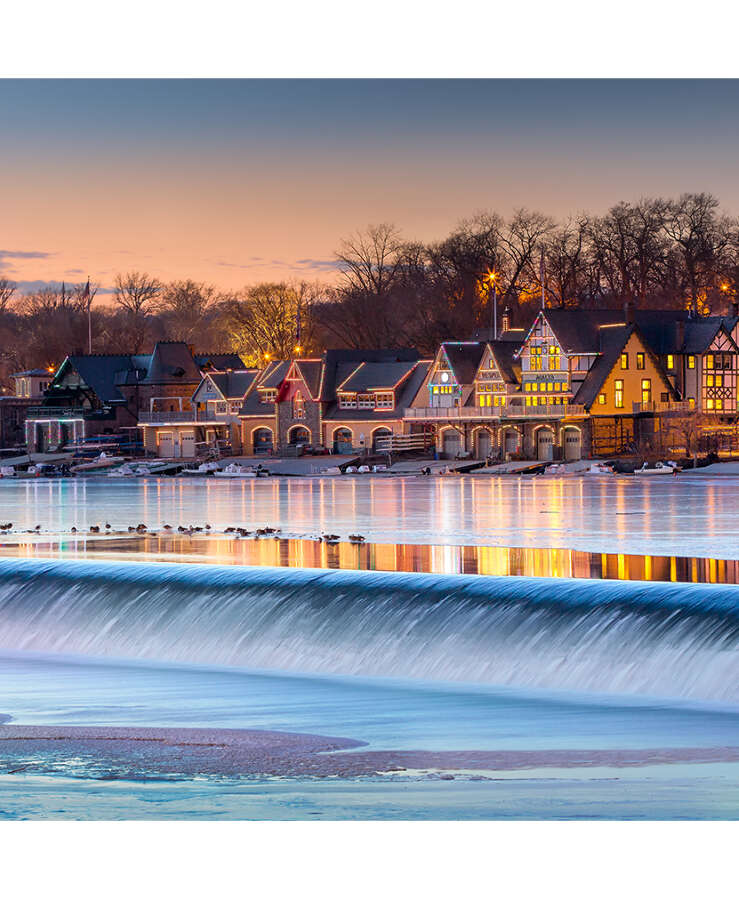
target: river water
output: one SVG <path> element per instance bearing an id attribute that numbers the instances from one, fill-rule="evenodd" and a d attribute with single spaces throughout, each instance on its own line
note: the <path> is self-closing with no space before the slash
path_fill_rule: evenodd
<path id="1" fill-rule="evenodd" d="M 732 584 L 678 584 L 404 573 L 346 572 L 127 561 L 123 549 L 120 560 L 0 560 L 0 710 L 19 725 L 251 728 L 353 738 L 376 750 L 578 751 L 584 760 L 599 750 L 731 749 L 739 746 L 739 588 Z M 149 525 L 274 526 L 296 535 L 357 533 L 384 543 L 568 548 L 596 553 L 630 553 L 739 559 L 738 479 L 682 477 L 673 480 L 595 479 L 279 479 L 239 483 L 174 479 L 0 483 L 0 519 L 51 534 L 108 522 L 117 530 L 142 521 Z M 58 818 L 735 818 L 739 807 L 739 763 L 677 761 L 629 768 L 545 765 L 520 771 L 455 772 L 451 781 L 428 769 L 373 777 L 329 779 L 170 776 L 162 782 L 106 769 L 94 757 L 54 758 L 30 750 L 20 759 L 0 756 L 1 816 Z"/>

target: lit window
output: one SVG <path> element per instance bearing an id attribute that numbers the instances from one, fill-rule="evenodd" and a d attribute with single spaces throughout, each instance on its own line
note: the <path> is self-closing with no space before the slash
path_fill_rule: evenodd
<path id="1" fill-rule="evenodd" d="M 615 380 L 615 408 L 624 408 L 624 384 L 623 380 Z"/>
<path id="2" fill-rule="evenodd" d="M 642 352 L 638 352 L 636 355 L 636 366 L 638 370 L 643 370 L 645 367 L 645 354 Z"/>
<path id="3" fill-rule="evenodd" d="M 716 374 L 715 379 L 715 386 L 718 387 L 722 387 L 723 385 L 723 375 Z"/>
<path id="4" fill-rule="evenodd" d="M 629 356 L 628 352 L 621 353 L 620 364 L 622 370 L 628 370 L 629 366 Z"/>
<path id="5" fill-rule="evenodd" d="M 707 374 L 706 377 L 706 384 L 709 388 L 714 386 L 714 375 L 712 374 Z"/>
<path id="6" fill-rule="evenodd" d="M 672 354 L 668 354 L 667 357 L 666 365 L 668 370 L 673 370 L 674 368 L 674 357 Z"/>
<path id="7" fill-rule="evenodd" d="M 705 368 L 710 370 L 714 368 L 714 354 L 708 354 L 705 358 Z"/>
<path id="8" fill-rule="evenodd" d="M 605 405 L 606 403 L 606 394 L 604 393 L 600 393 L 598 397 L 598 404 L 601 405 Z"/>
<path id="9" fill-rule="evenodd" d="M 713 410 L 714 408 L 714 402 L 713 398 L 708 398 L 706 401 L 706 405 L 708 410 Z"/>
<path id="10" fill-rule="evenodd" d="M 695 369 L 695 356 L 693 355 L 689 355 L 687 359 L 688 369 Z"/>
<path id="11" fill-rule="evenodd" d="M 715 405 L 716 410 L 722 410 L 723 408 L 723 399 L 719 398 L 716 398 Z"/>
<path id="12" fill-rule="evenodd" d="M 651 403 L 651 379 L 643 379 L 641 382 L 642 403 Z"/>
<path id="13" fill-rule="evenodd" d="M 553 382 L 549 382 L 547 385 L 547 391 L 551 392 L 552 391 L 554 390 L 554 384 Z"/>
<path id="14" fill-rule="evenodd" d="M 300 391 L 297 391 L 293 400 L 293 419 L 303 419 L 305 416 L 304 400 Z"/>

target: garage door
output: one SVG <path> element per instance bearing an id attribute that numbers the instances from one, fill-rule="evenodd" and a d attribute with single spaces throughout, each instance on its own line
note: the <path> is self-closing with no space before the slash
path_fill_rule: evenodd
<path id="1" fill-rule="evenodd" d="M 181 432 L 180 438 L 181 440 L 181 457 L 194 457 L 196 453 L 195 442 L 195 432 Z"/>
<path id="2" fill-rule="evenodd" d="M 443 453 L 447 459 L 456 457 L 461 448 L 461 434 L 455 429 L 448 429 L 443 434 Z"/>
<path id="3" fill-rule="evenodd" d="M 581 459 L 581 432 L 576 429 L 569 428 L 564 431 L 564 458 L 568 461 L 575 461 Z"/>
<path id="4" fill-rule="evenodd" d="M 553 454 L 554 436 L 552 431 L 546 428 L 539 429 L 537 441 L 538 455 L 539 461 L 549 461 L 553 459 Z"/>
<path id="5" fill-rule="evenodd" d="M 477 431 L 476 440 L 476 453 L 477 459 L 485 459 L 490 455 L 491 449 L 491 433 L 485 430 Z"/>
<path id="6" fill-rule="evenodd" d="M 173 434 L 170 432 L 159 432 L 158 451 L 158 456 L 166 458 L 172 458 L 174 455 L 174 443 Z"/>

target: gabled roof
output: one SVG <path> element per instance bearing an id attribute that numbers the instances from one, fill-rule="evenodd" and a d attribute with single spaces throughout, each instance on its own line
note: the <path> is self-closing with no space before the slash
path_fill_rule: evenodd
<path id="1" fill-rule="evenodd" d="M 196 352 L 194 355 L 195 362 L 201 370 L 206 371 L 212 370 L 217 371 L 224 371 L 229 369 L 240 370 L 244 370 L 244 362 L 238 354 L 234 353 L 212 353 Z"/>
<path id="2" fill-rule="evenodd" d="M 246 369 L 237 371 L 219 372 L 211 371 L 204 376 L 211 381 L 224 400 L 231 400 L 242 399 L 261 373 L 259 369 Z"/>
<path id="3" fill-rule="evenodd" d="M 380 422 L 388 420 L 396 420 L 403 416 L 404 410 L 412 405 L 413 400 L 424 383 L 432 364 L 432 360 L 420 360 L 411 364 L 411 369 L 399 386 L 396 392 L 395 409 L 349 409 L 339 408 L 337 402 L 331 402 L 322 418 L 327 421 L 359 421 Z"/>
<path id="4" fill-rule="evenodd" d="M 323 364 L 322 379 L 319 399 L 324 402 L 332 402 L 335 398 L 337 386 L 343 382 L 362 362 L 373 363 L 414 362 L 419 360 L 419 353 L 413 349 L 401 348 L 397 349 L 327 349 L 322 356 Z"/>
<path id="5" fill-rule="evenodd" d="M 291 363 L 289 360 L 274 360 L 269 363 L 262 373 L 258 381 L 258 388 L 278 388 L 288 373 Z"/>
<path id="6" fill-rule="evenodd" d="M 116 401 L 121 402 L 125 399 L 117 387 L 122 383 L 126 383 L 122 375 L 135 372 L 130 356 L 122 355 L 93 354 L 68 356 L 57 372 L 52 383 L 52 391 L 56 386 L 56 381 L 61 378 L 69 367 L 73 368 L 78 374 L 84 383 L 91 389 L 101 402 L 108 403 Z"/>
<path id="7" fill-rule="evenodd" d="M 294 365 L 299 375 L 303 380 L 313 400 L 319 399 L 323 363 L 321 359 L 306 359 L 304 360 L 295 360 Z"/>
<path id="8" fill-rule="evenodd" d="M 20 372 L 13 373 L 9 376 L 14 378 L 23 377 L 41 377 L 45 376 L 50 378 L 52 373 L 49 373 L 48 370 L 42 369 L 37 368 Z"/>
<path id="9" fill-rule="evenodd" d="M 202 374 L 187 344 L 183 342 L 156 342 L 146 376 L 142 381 L 147 384 L 176 384 L 191 383 L 196 385 L 200 382 Z"/>
<path id="10" fill-rule="evenodd" d="M 487 345 L 490 349 L 494 360 L 504 381 L 509 384 L 518 384 L 520 381 L 520 365 L 514 358 L 518 345 L 516 342 L 500 341 L 490 341 Z M 484 358 L 484 353 L 480 361 L 480 366 Z"/>
<path id="11" fill-rule="evenodd" d="M 615 366 L 632 335 L 637 337 L 644 348 L 655 368 L 660 375 L 672 398 L 677 400 L 677 395 L 658 358 L 652 351 L 637 325 L 631 323 L 600 327 L 599 332 L 599 346 L 600 354 L 588 372 L 573 400 L 577 404 L 582 404 L 589 409 L 595 401 L 603 385 Z"/>
<path id="12" fill-rule="evenodd" d="M 344 391 L 353 392 L 362 391 L 395 390 L 413 370 L 416 364 L 415 362 L 361 362 L 348 377 L 337 386 L 337 391 Z"/>
<path id="13" fill-rule="evenodd" d="M 473 383 L 486 347 L 486 342 L 443 342 L 440 348 L 445 355 L 451 367 L 457 384 L 462 385 L 469 385 Z"/>

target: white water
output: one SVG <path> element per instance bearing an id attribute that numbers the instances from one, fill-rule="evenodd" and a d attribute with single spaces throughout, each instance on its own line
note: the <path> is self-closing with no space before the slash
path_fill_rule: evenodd
<path id="1" fill-rule="evenodd" d="M 6 649 L 242 667 L 296 672 L 395 677 L 565 690 L 739 703 L 739 587 L 728 585 L 678 585 L 647 583 L 375 573 L 125 563 L 1 560 L 0 565 L 0 646 Z"/>

